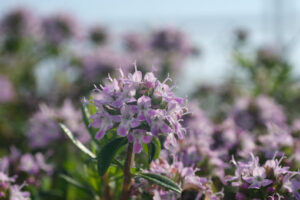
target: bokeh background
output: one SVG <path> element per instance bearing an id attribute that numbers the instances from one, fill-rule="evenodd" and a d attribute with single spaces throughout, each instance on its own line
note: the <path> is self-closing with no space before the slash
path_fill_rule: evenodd
<path id="1" fill-rule="evenodd" d="M 135 0 L 127 1 L 94 1 L 84 2 L 79 0 L 71 1 L 61 1 L 55 0 L 48 2 L 44 1 L 30 0 L 19 1 L 17 0 L 5 0 L 1 2 L 0 9 L 2 15 L 7 11 L 18 6 L 24 6 L 32 9 L 39 14 L 44 15 L 59 12 L 66 12 L 72 15 L 75 19 L 80 21 L 80 25 L 85 27 L 95 23 L 107 26 L 117 40 L 120 34 L 130 31 L 145 33 L 156 27 L 168 26 L 173 25 L 187 33 L 189 37 L 197 47 L 201 50 L 202 56 L 186 63 L 183 77 L 188 77 L 188 82 L 184 81 L 185 86 L 190 87 L 195 83 L 202 82 L 221 83 L 232 68 L 232 59 L 230 52 L 234 38 L 234 32 L 238 29 L 244 29 L 249 35 L 249 48 L 259 47 L 265 45 L 274 46 L 283 49 L 285 55 L 295 67 L 300 61 L 299 55 L 300 50 L 299 39 L 300 25 L 298 21 L 300 13 L 300 3 L 296 0 L 291 0 L 287 2 L 282 0 L 258 0 L 248 1 L 230 0 L 225 2 L 216 0 L 208 1 L 197 0 L 181 1 L 160 1 L 156 0 L 149 2 Z M 295 73 L 299 74 L 300 70 L 294 67 Z M 181 91 L 187 91 L 185 87 Z"/>
<path id="2" fill-rule="evenodd" d="M 242 160 L 249 157 L 249 152 L 253 152 L 263 162 L 273 157 L 285 155 L 291 159 L 282 162 L 292 170 L 297 171 L 300 165 L 300 27 L 300 0 L 209 0 L 154 0 L 150 1 L 132 0 L 109 0 L 105 1 L 59 0 L 0 0 L 0 173 L 5 173 L 11 177 L 18 174 L 15 184 L 29 183 L 24 188 L 29 191 L 33 199 L 91 199 L 91 194 L 78 189 L 78 184 L 67 177 L 72 177 L 81 183 L 87 184 L 98 194 L 104 189 L 99 186 L 104 182 L 90 167 L 89 161 L 78 155 L 76 150 L 66 138 L 58 124 L 62 122 L 68 126 L 77 138 L 95 152 L 99 149 L 90 135 L 91 129 L 85 124 L 83 101 L 94 95 L 93 87 L 106 81 L 107 73 L 114 77 L 121 68 L 125 73 L 134 72 L 134 62 L 142 72 L 152 71 L 162 81 L 170 77 L 176 86 L 175 94 L 187 98 L 192 112 L 187 115 L 183 124 L 189 127 L 187 135 L 176 153 L 186 156 L 186 160 L 179 160 L 184 167 L 196 166 L 203 171 L 198 175 L 212 180 L 214 187 L 220 191 L 225 187 L 225 199 L 234 199 L 234 193 L 224 183 L 226 173 L 235 173 L 229 168 L 232 156 Z M 120 180 L 116 180 L 115 194 L 120 195 Z M 95 113 L 95 108 L 87 107 L 88 112 Z M 187 153 L 190 147 L 194 149 L 191 154 Z M 143 154 L 137 160 L 144 161 Z M 0 187 L 0 199 L 4 189 Z M 194 135 L 198 139 L 195 144 Z"/>

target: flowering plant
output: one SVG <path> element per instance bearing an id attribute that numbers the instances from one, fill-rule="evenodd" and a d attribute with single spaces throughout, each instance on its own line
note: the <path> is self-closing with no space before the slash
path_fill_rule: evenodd
<path id="1" fill-rule="evenodd" d="M 180 187 L 167 177 L 154 175 L 150 173 L 139 173 L 140 169 L 136 169 L 137 173 L 132 173 L 132 169 L 134 162 L 134 156 L 141 153 L 143 149 L 148 153 L 149 161 L 158 157 L 161 148 L 159 136 L 166 137 L 172 136 L 174 138 L 182 139 L 185 133 L 185 129 L 181 126 L 182 117 L 187 111 L 185 100 L 182 98 L 176 97 L 172 90 L 167 83 L 170 79 L 169 77 L 163 82 L 158 81 L 152 72 L 146 73 L 144 78 L 139 70 L 135 67 L 134 73 L 125 76 L 121 69 L 119 79 L 108 77 L 107 82 L 99 87 L 95 86 L 94 93 L 89 101 L 86 100 L 83 108 L 83 112 L 87 127 L 93 137 L 93 142 L 101 146 L 96 154 L 88 149 L 80 142 L 75 138 L 65 125 L 61 124 L 63 129 L 76 145 L 93 159 L 97 161 L 98 172 L 100 176 L 105 177 L 109 176 L 108 169 L 112 163 L 116 163 L 119 167 L 123 168 L 123 185 L 121 199 L 128 199 L 130 195 L 130 191 L 132 184 L 132 175 L 146 179 L 177 192 L 181 191 Z M 114 159 L 117 154 L 122 153 L 122 149 L 127 143 L 128 145 L 123 167 L 121 163 L 124 161 Z M 94 112 L 91 116 L 89 110 L 93 110 Z"/>

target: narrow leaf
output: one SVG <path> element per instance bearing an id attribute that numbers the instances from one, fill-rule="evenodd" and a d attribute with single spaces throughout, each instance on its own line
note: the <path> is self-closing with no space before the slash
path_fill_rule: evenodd
<path id="1" fill-rule="evenodd" d="M 160 153 L 161 149 L 161 145 L 159 139 L 157 138 L 153 138 L 151 142 L 152 143 L 147 144 L 143 144 L 143 148 L 144 152 L 148 154 L 148 162 L 151 163 L 153 159 L 154 160 L 158 158 L 159 158 Z"/>
<path id="2" fill-rule="evenodd" d="M 148 152 L 148 162 L 151 163 L 154 158 L 156 152 L 156 148 L 155 144 L 151 142 L 151 144 L 150 142 L 147 146 Z"/>
<path id="3" fill-rule="evenodd" d="M 167 189 L 172 190 L 178 193 L 181 193 L 181 188 L 172 180 L 165 176 L 157 174 L 151 173 L 140 173 L 142 174 L 138 174 L 135 176 L 143 178 L 153 183 L 163 187 Z"/>
<path id="4" fill-rule="evenodd" d="M 159 139 L 157 138 L 153 138 L 152 143 L 154 143 L 155 147 L 154 159 L 158 159 L 160 155 L 161 148 L 161 144 Z"/>
<path id="5" fill-rule="evenodd" d="M 93 153 L 78 140 L 72 133 L 64 124 L 61 123 L 59 124 L 63 131 L 71 140 L 80 150 L 92 158 L 96 158 L 96 155 Z"/>
<path id="6" fill-rule="evenodd" d="M 87 129 L 93 138 L 95 135 L 95 130 L 91 127 L 89 126 L 89 122 L 90 114 L 87 106 L 86 105 L 82 105 L 81 107 L 82 117 L 84 123 Z"/>
<path id="7" fill-rule="evenodd" d="M 76 180 L 71 177 L 70 177 L 66 175 L 62 174 L 59 176 L 67 182 L 77 187 L 78 188 L 83 190 L 87 192 L 91 192 L 90 189 L 91 188 L 89 188 L 83 184 Z"/>
<path id="8" fill-rule="evenodd" d="M 128 141 L 127 138 L 123 138 L 123 137 L 121 138 L 117 138 L 111 141 L 105 145 L 103 147 L 100 151 L 97 157 L 98 163 L 98 171 L 100 176 L 103 176 L 109 167 L 112 162 L 114 158 L 117 154 L 119 149 L 124 146 L 127 142 Z"/>

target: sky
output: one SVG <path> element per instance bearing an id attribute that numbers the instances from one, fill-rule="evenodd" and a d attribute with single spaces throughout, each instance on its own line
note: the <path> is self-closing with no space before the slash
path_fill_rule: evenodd
<path id="1" fill-rule="evenodd" d="M 39 14 L 49 14 L 59 12 L 65 12 L 70 13 L 76 17 L 79 21 L 86 25 L 97 23 L 103 24 L 115 32 L 136 31 L 147 30 L 156 26 L 174 25 L 182 29 L 189 34 L 190 38 L 204 53 L 201 58 L 189 62 L 185 72 L 185 76 L 192 80 L 189 84 L 193 84 L 198 81 L 208 82 L 212 80 L 223 80 L 228 73 L 228 70 L 232 70 L 232 61 L 230 55 L 232 44 L 232 33 L 237 28 L 244 28 L 250 32 L 252 46 L 257 46 L 265 44 L 275 44 L 282 43 L 291 45 L 289 56 L 292 63 L 296 66 L 300 66 L 300 36 L 300 22 L 296 19 L 300 17 L 300 0 L 186 0 L 0 0 L 0 16 L 11 8 L 18 6 L 25 6 L 32 9 Z M 281 11 L 282 21 L 280 26 L 278 20 L 274 20 L 274 12 L 277 8 Z M 280 37 L 279 39 L 276 28 L 280 27 Z M 295 67 L 295 70 L 300 74 L 300 67 Z M 278 3 L 276 8 L 274 3 Z"/>
<path id="2" fill-rule="evenodd" d="M 231 15 L 254 15 L 260 13 L 264 3 L 267 0 L 196 0 L 137 0 L 72 0 L 1 0 L 0 6 L 1 12 L 9 7 L 17 5 L 29 5 L 35 7 L 40 13 L 51 12 L 59 10 L 65 10 L 71 12 L 75 12 L 78 16 L 86 21 L 92 21 L 99 20 L 101 21 L 112 20 L 116 21 L 124 19 L 129 20 L 146 20 L 163 19 L 196 18 L 202 16 Z"/>

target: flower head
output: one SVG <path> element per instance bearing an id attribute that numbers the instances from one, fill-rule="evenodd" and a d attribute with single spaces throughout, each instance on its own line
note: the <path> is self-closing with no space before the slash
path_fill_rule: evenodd
<path id="1" fill-rule="evenodd" d="M 122 137 L 128 137 L 129 142 L 134 143 L 135 146 L 134 151 L 137 153 L 141 152 L 141 147 L 142 143 L 150 143 L 152 136 L 156 137 L 160 134 L 165 135 L 174 134 L 181 138 L 185 130 L 180 124 L 181 118 L 186 111 L 184 100 L 175 96 L 171 89 L 167 84 L 156 79 L 153 73 L 148 73 L 143 77 L 142 73 L 136 69 L 134 73 L 130 73 L 126 76 L 121 72 L 119 79 L 108 78 L 109 82 L 99 88 L 95 88 L 96 96 L 90 101 L 98 108 L 98 112 L 91 117 L 91 126 L 95 128 L 99 128 L 96 138 L 101 139 L 110 128 L 117 127 L 117 134 Z"/>

